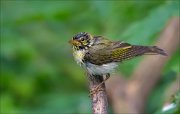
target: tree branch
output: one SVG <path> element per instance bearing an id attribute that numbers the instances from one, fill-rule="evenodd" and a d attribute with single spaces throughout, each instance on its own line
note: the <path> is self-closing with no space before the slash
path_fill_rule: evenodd
<path id="1" fill-rule="evenodd" d="M 105 84 L 103 83 L 100 87 L 99 89 L 102 91 L 97 91 L 96 93 L 91 95 L 92 107 L 92 113 L 95 114 L 108 114 L 108 104 L 107 97 L 105 89 Z M 94 90 L 94 88 L 96 88 L 103 80 L 103 76 L 99 75 L 95 75 L 91 76 L 91 75 L 87 73 L 89 83 L 89 87 L 90 91 Z"/>
<path id="2" fill-rule="evenodd" d="M 106 86 L 107 94 L 109 97 L 110 102 L 111 100 L 112 106 L 114 113 L 124 113 L 128 112 L 129 109 L 128 108 L 126 97 L 127 95 L 125 89 L 126 91 L 126 87 L 127 81 L 122 74 L 114 74 L 114 76 L 113 74 L 107 82 L 106 81 Z"/>

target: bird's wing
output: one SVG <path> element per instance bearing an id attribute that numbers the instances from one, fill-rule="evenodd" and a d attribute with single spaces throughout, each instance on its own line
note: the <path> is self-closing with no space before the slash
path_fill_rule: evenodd
<path id="1" fill-rule="evenodd" d="M 85 55 L 84 60 L 85 62 L 89 62 L 94 64 L 99 65 L 105 64 L 113 62 L 120 62 L 124 60 L 130 59 L 136 56 L 139 56 L 145 54 L 159 54 L 166 55 L 166 53 L 161 49 L 155 46 L 144 46 L 132 45 L 127 43 L 119 42 L 112 42 L 109 44 L 105 46 L 107 47 L 103 46 L 104 47 L 100 48 L 96 45 L 91 47 L 87 53 Z"/>
<path id="2" fill-rule="evenodd" d="M 112 43 L 104 44 L 103 43 L 96 45 L 92 46 L 89 50 L 85 55 L 84 60 L 85 62 L 89 62 L 97 65 L 100 65 L 113 62 L 117 62 L 121 61 L 121 60 L 126 57 L 124 57 L 126 53 L 132 46 L 131 45 L 127 43 L 117 42 L 110 42 Z"/>

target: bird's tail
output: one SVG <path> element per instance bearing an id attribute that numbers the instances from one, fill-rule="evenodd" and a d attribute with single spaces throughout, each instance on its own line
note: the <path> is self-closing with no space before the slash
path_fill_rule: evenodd
<path id="1" fill-rule="evenodd" d="M 154 46 L 146 46 L 148 47 L 145 46 L 144 54 L 158 54 L 162 55 L 167 56 L 167 54 L 164 50 L 159 48 L 160 47 Z"/>
<path id="2" fill-rule="evenodd" d="M 151 54 L 155 55 L 153 54 L 158 54 L 162 55 L 167 56 L 167 54 L 164 50 L 159 48 L 160 47 L 154 46 L 132 46 L 132 54 L 133 52 L 135 56 L 142 55 Z"/>
<path id="3" fill-rule="evenodd" d="M 128 45 L 130 46 L 123 47 L 123 50 L 122 47 L 118 49 L 120 50 L 118 51 L 116 51 L 115 55 L 119 55 L 117 59 L 113 59 L 117 61 L 117 62 L 120 61 L 121 61 L 133 58 L 137 56 L 146 55 L 148 54 L 149 56 L 149 54 L 154 55 L 158 54 L 162 55 L 167 56 L 167 54 L 164 50 L 159 48 L 156 46 L 144 46 L 132 45 Z"/>

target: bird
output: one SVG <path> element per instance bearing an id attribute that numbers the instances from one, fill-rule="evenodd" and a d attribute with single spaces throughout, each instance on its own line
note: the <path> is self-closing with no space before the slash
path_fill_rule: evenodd
<path id="1" fill-rule="evenodd" d="M 100 75 L 101 76 L 106 76 L 106 79 L 93 90 L 97 91 L 101 84 L 105 82 L 110 76 L 110 73 L 116 69 L 120 63 L 126 60 L 131 59 L 138 56 L 150 54 L 153 55 L 161 54 L 159 55 L 167 56 L 167 53 L 162 49 L 156 46 L 150 46 L 134 45 L 121 41 L 112 41 L 102 36 L 94 35 L 91 34 L 87 32 L 81 32 L 79 33 L 78 33 L 69 40 L 69 42 L 72 46 L 73 54 L 74 57 L 76 62 L 83 68 L 92 76 Z M 96 92 L 90 91 L 94 94 Z"/>

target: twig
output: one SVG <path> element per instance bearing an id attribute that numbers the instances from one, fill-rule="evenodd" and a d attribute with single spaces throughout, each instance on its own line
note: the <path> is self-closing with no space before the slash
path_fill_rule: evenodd
<path id="1" fill-rule="evenodd" d="M 96 93 L 91 95 L 90 98 L 91 96 L 92 106 L 92 113 L 95 114 L 108 114 L 108 104 L 107 97 L 105 89 L 105 84 L 102 84 L 99 89 L 100 90 L 102 91 L 97 91 Z M 91 91 L 99 85 L 103 80 L 103 76 L 99 75 L 93 75 L 93 76 L 87 73 L 89 83 L 89 87 L 90 91 Z"/>

